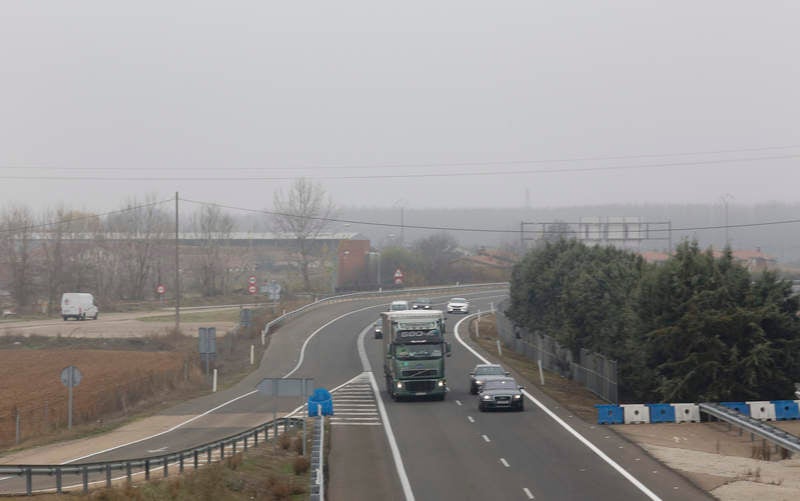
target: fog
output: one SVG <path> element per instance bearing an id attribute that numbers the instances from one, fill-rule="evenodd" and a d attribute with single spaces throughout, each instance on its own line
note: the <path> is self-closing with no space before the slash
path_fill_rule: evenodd
<path id="1" fill-rule="evenodd" d="M 500 208 L 652 203 L 754 204 L 771 201 L 797 203 L 800 149 L 798 133 L 800 70 L 796 52 L 800 44 L 800 3 L 789 1 L 583 1 L 561 2 L 410 1 L 397 4 L 367 1 L 314 2 L 110 1 L 34 2 L 4 1 L 0 27 L 0 203 L 23 203 L 37 207 L 63 204 L 100 211 L 117 208 L 127 198 L 153 193 L 256 209 L 271 207 L 273 192 L 298 175 L 318 178 L 336 204 L 347 207 Z"/>

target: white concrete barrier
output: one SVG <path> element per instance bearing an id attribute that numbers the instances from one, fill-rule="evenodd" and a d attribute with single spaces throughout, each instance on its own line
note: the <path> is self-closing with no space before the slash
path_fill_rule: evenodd
<path id="1" fill-rule="evenodd" d="M 675 423 L 688 422 L 700 422 L 700 416 L 699 405 L 692 403 L 673 403 L 672 405 L 675 410 Z"/>
<path id="2" fill-rule="evenodd" d="M 772 421 L 776 420 L 776 416 L 775 407 L 773 403 L 769 401 L 749 401 L 745 403 L 750 407 L 750 415 L 752 418 L 764 421 Z"/>
<path id="3" fill-rule="evenodd" d="M 640 404 L 622 404 L 625 424 L 650 423 L 650 410 L 646 405 Z"/>

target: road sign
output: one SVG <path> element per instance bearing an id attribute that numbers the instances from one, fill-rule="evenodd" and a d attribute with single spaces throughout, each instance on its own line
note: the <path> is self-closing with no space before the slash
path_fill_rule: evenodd
<path id="1" fill-rule="evenodd" d="M 78 386 L 82 378 L 82 374 L 78 368 L 74 366 L 68 366 L 62 370 L 60 377 L 63 384 L 67 387 L 74 387 Z"/>
<path id="2" fill-rule="evenodd" d="M 267 291 L 270 300 L 275 301 L 280 300 L 280 296 L 282 288 L 280 284 L 276 280 L 271 280 L 267 285 Z"/>
<path id="3" fill-rule="evenodd" d="M 400 285 L 403 283 L 404 275 L 402 271 L 399 268 L 395 270 L 394 277 L 394 283 L 398 285 Z"/>
<path id="4" fill-rule="evenodd" d="M 164 285 L 158 285 L 156 289 L 156 292 L 161 295 L 162 295 L 165 293 L 165 289 L 166 290 Z"/>
<path id="5" fill-rule="evenodd" d="M 256 284 L 256 277 L 254 276 L 249 276 L 248 281 L 249 284 L 252 285 Z"/>
<path id="6" fill-rule="evenodd" d="M 251 294 L 255 294 L 257 291 L 257 287 L 254 285 L 249 285 L 248 288 L 248 292 Z"/>

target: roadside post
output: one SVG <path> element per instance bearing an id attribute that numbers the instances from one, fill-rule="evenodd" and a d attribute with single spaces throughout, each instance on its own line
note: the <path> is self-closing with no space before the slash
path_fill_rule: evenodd
<path id="1" fill-rule="evenodd" d="M 65 368 L 61 371 L 60 378 L 62 382 L 68 389 L 68 429 L 72 429 L 73 415 L 73 387 L 78 386 L 82 378 L 82 374 L 76 366 L 71 365 Z"/>

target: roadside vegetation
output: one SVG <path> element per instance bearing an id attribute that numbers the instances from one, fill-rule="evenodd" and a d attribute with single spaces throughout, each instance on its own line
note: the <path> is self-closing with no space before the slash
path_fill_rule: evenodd
<path id="1" fill-rule="evenodd" d="M 615 358 L 619 362 L 620 400 L 625 401 L 709 401 L 787 399 L 793 394 L 795 381 L 800 381 L 800 320 L 797 315 L 800 298 L 791 294 L 791 283 L 770 272 L 753 275 L 733 260 L 729 248 L 718 258 L 709 250 L 701 250 L 696 242 L 682 242 L 668 261 L 656 265 L 646 263 L 638 254 L 610 247 L 589 247 L 576 240 L 562 240 L 547 243 L 527 254 L 514 269 L 511 282 L 511 303 L 506 315 L 531 332 L 540 332 L 552 336 L 575 352 L 584 348 Z"/>

